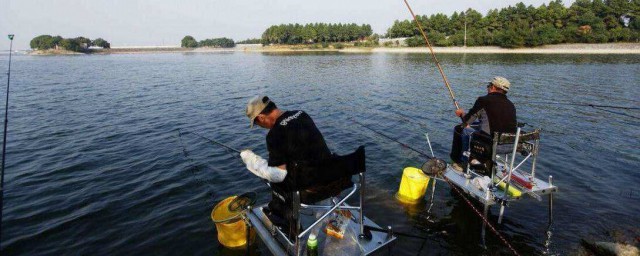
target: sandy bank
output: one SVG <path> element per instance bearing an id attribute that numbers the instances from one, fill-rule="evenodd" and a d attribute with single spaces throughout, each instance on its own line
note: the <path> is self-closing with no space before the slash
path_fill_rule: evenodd
<path id="1" fill-rule="evenodd" d="M 53 55 L 80 55 L 84 53 L 75 52 L 66 50 L 50 49 L 46 49 L 48 50 L 35 50 L 28 53 L 31 55 L 42 55 L 46 56 Z"/>
<path id="2" fill-rule="evenodd" d="M 606 44 L 568 44 L 550 45 L 533 48 L 526 48 L 510 49 L 491 46 L 469 47 L 435 47 L 433 48 L 436 53 L 466 53 L 489 54 L 640 54 L 640 43 L 608 43 Z M 321 48 L 317 49 L 301 46 L 268 46 L 262 47 L 255 46 L 253 47 L 245 47 L 242 51 L 269 52 L 322 52 L 326 51 L 331 52 L 358 53 L 428 53 L 429 49 L 425 47 L 373 47 L 369 48 L 363 47 L 346 47 L 342 49 L 326 48 Z"/>

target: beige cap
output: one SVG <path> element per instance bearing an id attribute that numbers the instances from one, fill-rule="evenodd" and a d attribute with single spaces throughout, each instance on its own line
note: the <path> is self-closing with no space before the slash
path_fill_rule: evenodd
<path id="1" fill-rule="evenodd" d="M 250 127 L 252 128 L 256 117 L 262 112 L 271 101 L 268 97 L 263 95 L 258 95 L 260 96 L 253 97 L 248 103 L 246 109 L 246 114 L 248 118 L 249 118 L 251 123 Z"/>
<path id="2" fill-rule="evenodd" d="M 505 78 L 500 76 L 497 76 L 495 77 L 488 83 L 507 92 L 509 91 L 511 83 Z"/>

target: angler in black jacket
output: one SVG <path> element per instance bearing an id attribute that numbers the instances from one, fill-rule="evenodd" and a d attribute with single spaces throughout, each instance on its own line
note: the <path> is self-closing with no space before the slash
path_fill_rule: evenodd
<path id="1" fill-rule="evenodd" d="M 291 206 L 286 204 L 289 190 L 297 181 L 292 177 L 297 177 L 312 185 L 301 192 L 301 202 L 307 204 L 329 204 L 328 200 L 320 201 L 316 198 L 324 198 L 328 195 L 337 195 L 350 183 L 350 179 L 341 179 L 326 185 L 314 184 L 314 180 L 309 180 L 312 175 L 306 173 L 304 169 L 294 167 L 302 163 L 312 163 L 329 159 L 332 155 L 321 133 L 310 116 L 302 110 L 287 111 L 281 110 L 266 96 L 257 96 L 250 100 L 247 106 L 246 115 L 250 119 L 251 125 L 255 124 L 269 130 L 266 139 L 268 154 L 268 159 L 264 159 L 250 150 L 243 150 L 240 155 L 248 170 L 269 182 L 272 189 L 272 199 L 269 204 L 267 213 L 273 222 L 281 226 L 288 226 L 295 229 L 287 222 L 292 220 Z M 289 230 L 291 236 L 293 230 Z"/>
<path id="2" fill-rule="evenodd" d="M 496 132 L 514 133 L 517 128 L 516 110 L 514 104 L 508 99 L 506 95 L 510 88 L 510 83 L 505 77 L 496 76 L 488 83 L 487 88 L 488 94 L 478 98 L 469 112 L 465 114 L 463 109 L 456 110 L 456 115 L 462 117 L 462 124 L 458 125 L 454 128 L 454 134 L 452 144 L 452 149 L 450 155 L 451 159 L 461 167 L 468 159 L 461 153 L 469 149 L 469 141 L 473 133 L 481 132 L 492 136 Z M 478 128 L 473 128 L 469 125 L 478 120 L 479 124 Z"/>

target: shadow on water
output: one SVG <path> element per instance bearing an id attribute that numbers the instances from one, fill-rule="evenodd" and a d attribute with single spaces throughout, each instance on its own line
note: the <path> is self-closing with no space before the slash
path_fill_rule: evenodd
<path id="1" fill-rule="evenodd" d="M 397 202 L 406 216 L 414 233 L 429 236 L 428 240 L 424 240 L 400 237 L 398 242 L 394 247 L 394 251 L 402 255 L 434 255 L 443 254 L 466 255 L 512 255 L 511 251 L 497 235 L 487 228 L 486 247 L 482 245 L 481 234 L 483 222 L 481 218 L 477 216 L 467 203 L 451 189 L 447 189 L 454 196 L 448 201 L 438 203 L 445 203 L 445 207 L 434 206 L 438 208 L 444 208 L 433 213 L 428 211 L 428 203 L 424 200 L 416 204 L 406 204 Z M 509 218 L 505 218 L 503 224 L 497 225 L 497 207 L 493 206 L 489 213 L 489 220 L 516 250 L 521 255 L 539 255 L 544 253 L 543 248 L 530 246 L 532 240 L 540 240 L 530 232 L 522 230 L 523 228 Z M 472 205 L 478 209 L 482 209 L 482 205 L 476 203 Z M 401 226 L 402 229 L 408 229 Z M 540 234 L 541 237 L 546 234 Z"/>

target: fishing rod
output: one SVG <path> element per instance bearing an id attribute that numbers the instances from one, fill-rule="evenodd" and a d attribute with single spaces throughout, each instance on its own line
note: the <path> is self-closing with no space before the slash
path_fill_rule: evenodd
<path id="1" fill-rule="evenodd" d="M 206 137 L 201 135 L 197 133 L 192 131 L 188 131 L 188 133 L 194 134 L 194 135 L 210 142 L 218 145 L 223 147 L 227 149 L 235 152 L 239 154 L 241 151 L 225 144 Z M 179 130 L 179 134 L 182 134 L 182 132 L 183 131 Z"/>
<path id="2" fill-rule="evenodd" d="M 363 127 L 364 128 L 369 130 L 377 134 L 395 142 L 419 154 L 428 158 L 429 159 L 434 158 L 427 154 L 410 146 L 395 139 L 387 135 L 373 129 L 355 120 L 351 119 L 351 121 Z"/>
<path id="3" fill-rule="evenodd" d="M 582 103 L 560 102 L 553 102 L 539 101 L 537 102 L 523 102 L 517 104 L 528 105 L 542 104 L 549 105 L 557 105 L 574 106 L 591 107 L 598 110 L 618 115 L 620 115 L 632 118 L 640 118 L 640 117 L 630 114 L 623 112 L 618 112 L 611 109 L 620 110 L 640 110 L 640 107 L 621 106 L 611 105 L 606 105 L 586 103 Z"/>
<path id="4" fill-rule="evenodd" d="M 6 152 L 6 148 L 8 117 L 9 98 L 10 78 L 11 67 L 12 49 L 12 45 L 14 37 L 14 34 L 9 34 L 8 38 L 10 41 L 9 59 L 9 63 L 7 75 L 6 100 L 5 105 L 5 114 L 4 125 L 3 140 L 2 159 L 0 179 L 0 249 L 1 251 L 2 235 L 2 227 L 3 207 L 4 185 L 5 161 Z"/>
<path id="5" fill-rule="evenodd" d="M 421 239 L 424 240 L 429 239 L 429 238 L 434 235 L 424 236 L 422 236 L 405 233 L 401 232 L 393 231 L 392 230 L 379 228 L 368 225 L 364 225 L 365 231 L 373 231 L 387 233 L 391 232 L 394 235 L 406 237 L 411 238 Z"/>
<path id="6" fill-rule="evenodd" d="M 448 80 L 436 56 L 425 32 L 422 28 L 409 4 L 407 0 L 403 0 L 406 5 L 421 33 L 424 39 L 426 44 L 430 51 L 432 58 L 434 61 L 442 77 L 446 87 L 448 90 L 450 96 L 456 109 L 456 110 L 460 109 L 459 105 L 452 90 Z"/>
<path id="7" fill-rule="evenodd" d="M 517 103 L 520 104 L 524 104 L 522 105 L 531 104 L 543 104 L 560 105 L 581 106 L 597 108 L 611 108 L 615 109 L 632 110 L 640 110 L 640 107 L 619 106 L 613 105 L 605 105 L 586 103 L 581 103 L 559 102 L 550 102 L 540 101 L 538 102 L 529 102 Z"/>

